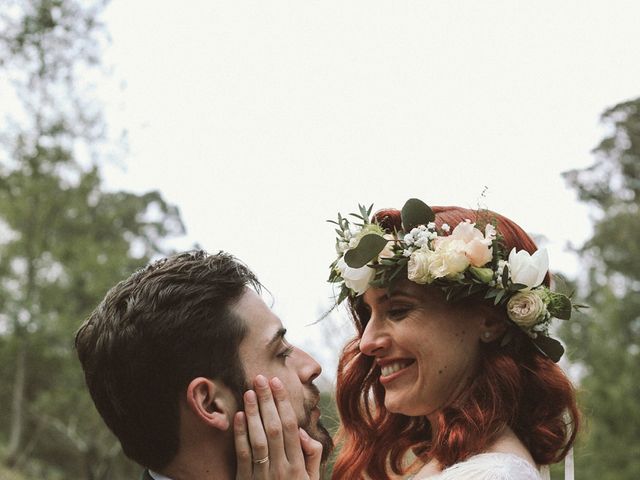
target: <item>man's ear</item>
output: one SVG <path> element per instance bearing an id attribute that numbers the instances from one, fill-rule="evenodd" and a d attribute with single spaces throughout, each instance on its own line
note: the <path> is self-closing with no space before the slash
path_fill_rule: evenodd
<path id="1" fill-rule="evenodd" d="M 190 382 L 187 388 L 186 402 L 189 410 L 201 421 L 209 425 L 222 431 L 226 431 L 230 428 L 231 421 L 236 409 L 235 400 L 229 389 L 221 382 L 202 377 L 197 377 Z"/>
<path id="2" fill-rule="evenodd" d="M 505 332 L 508 326 L 507 322 L 503 315 L 496 308 L 483 304 L 479 307 L 482 314 L 482 322 L 480 332 L 480 341 L 487 343 L 491 342 L 501 337 Z"/>

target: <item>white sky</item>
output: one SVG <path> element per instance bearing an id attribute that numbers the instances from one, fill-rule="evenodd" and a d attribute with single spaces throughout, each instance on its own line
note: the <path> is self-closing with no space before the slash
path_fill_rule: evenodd
<path id="1" fill-rule="evenodd" d="M 355 210 L 357 203 L 399 207 L 413 195 L 433 205 L 475 206 L 484 187 L 488 187 L 485 205 L 516 220 L 525 230 L 548 237 L 552 268 L 573 275 L 578 269 L 577 259 L 564 248 L 570 242 L 579 245 L 590 233 L 589 212 L 566 186 L 560 173 L 592 164 L 590 152 L 605 132 L 597 121 L 604 108 L 640 95 L 640 56 L 637 29 L 639 1 L 376 1 L 141 1 L 113 0 L 104 17 L 113 39 L 104 61 L 115 68 L 112 78 L 102 88 L 111 129 L 128 128 L 130 148 L 124 167 L 106 168 L 109 188 L 142 191 L 158 188 L 168 201 L 179 206 L 189 234 L 175 244 L 185 249 L 196 242 L 210 251 L 227 250 L 247 262 L 276 297 L 274 308 L 290 331 L 290 339 L 319 355 L 329 378 L 334 370 L 333 353 L 323 351 L 322 344 L 336 344 L 317 326 L 305 328 L 329 302 L 328 265 L 335 257 L 333 228 L 324 220 Z"/>

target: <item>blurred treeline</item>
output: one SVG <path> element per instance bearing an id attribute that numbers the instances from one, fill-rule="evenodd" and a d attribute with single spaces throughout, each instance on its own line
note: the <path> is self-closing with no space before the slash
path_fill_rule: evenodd
<path id="1" fill-rule="evenodd" d="M 140 469 L 124 458 L 114 437 L 105 429 L 87 394 L 73 348 L 74 331 L 111 286 L 156 255 L 168 254 L 162 240 L 185 232 L 177 208 L 166 203 L 157 191 L 141 195 L 104 189 L 100 167 L 109 152 L 109 135 L 89 80 L 100 71 L 101 48 L 109 37 L 99 19 L 105 0 L 0 0 L 0 88 L 11 88 L 12 104 L 3 106 L 0 127 L 0 377 L 0 478 L 10 480 L 37 479 L 105 479 L 138 478 Z M 586 424 L 577 449 L 577 478 L 581 480 L 636 480 L 640 475 L 640 262 L 640 98 L 614 106 L 602 115 L 609 133 L 594 151 L 595 163 L 590 168 L 566 173 L 567 182 L 593 209 L 594 237 L 576 251 L 583 264 L 577 295 L 592 307 L 563 326 L 561 334 L 581 375 L 579 389 Z M 323 406 L 333 406 L 328 395 L 323 395 Z"/>

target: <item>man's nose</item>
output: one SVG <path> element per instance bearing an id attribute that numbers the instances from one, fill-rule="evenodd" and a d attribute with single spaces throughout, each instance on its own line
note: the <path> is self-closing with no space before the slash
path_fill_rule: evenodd
<path id="1" fill-rule="evenodd" d="M 321 374 L 322 369 L 319 363 L 310 355 L 302 349 L 297 348 L 297 368 L 299 377 L 302 383 L 310 383 Z"/>

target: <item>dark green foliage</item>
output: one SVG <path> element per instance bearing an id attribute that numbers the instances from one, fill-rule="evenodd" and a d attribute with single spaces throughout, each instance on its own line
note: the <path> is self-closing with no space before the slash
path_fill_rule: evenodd
<path id="1" fill-rule="evenodd" d="M 404 205 L 401 212 L 403 230 L 408 233 L 414 228 L 420 225 L 425 225 L 435 220 L 435 215 L 429 206 L 419 199 L 411 198 Z"/>
<path id="2" fill-rule="evenodd" d="M 614 106 L 601 117 L 611 132 L 594 151 L 596 161 L 591 167 L 565 173 L 566 179 L 577 191 L 581 199 L 596 208 L 597 213 L 593 237 L 579 250 L 588 278 L 583 296 L 591 307 L 585 314 L 580 314 L 570 323 L 563 325 L 563 336 L 569 345 L 571 358 L 584 367 L 584 376 L 580 383 L 581 398 L 587 425 L 577 450 L 577 478 L 588 480 L 630 480 L 640 478 L 640 411 L 637 406 L 640 394 L 640 98 Z"/>
<path id="3" fill-rule="evenodd" d="M 178 210 L 165 202 L 157 191 L 139 195 L 123 192 L 109 192 L 103 187 L 97 161 L 106 144 L 100 137 L 104 128 L 98 102 L 86 94 L 79 79 L 99 60 L 100 43 L 105 37 L 97 17 L 105 3 L 70 0 L 13 1 L 12 14 L 0 9 L 0 72 L 11 81 L 21 110 L 0 133 L 0 357 L 0 404 L 0 461 L 29 477 L 47 479 L 101 479 L 138 477 L 140 468 L 123 458 L 118 443 L 98 416 L 89 397 L 73 347 L 74 332 L 106 293 L 107 289 L 152 258 L 166 252 L 162 245 L 164 237 L 184 233 Z M 92 153 L 87 159 L 79 155 L 82 150 Z"/>

